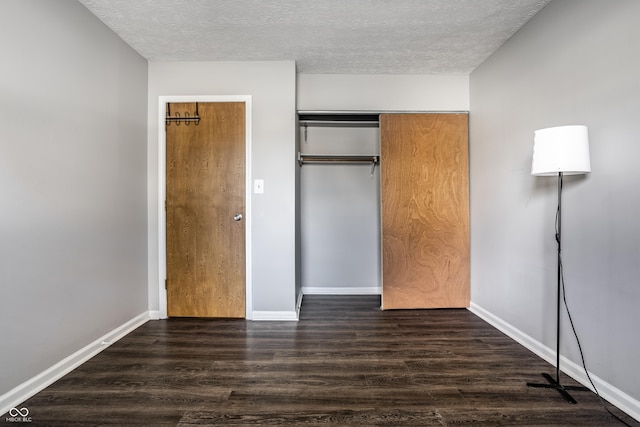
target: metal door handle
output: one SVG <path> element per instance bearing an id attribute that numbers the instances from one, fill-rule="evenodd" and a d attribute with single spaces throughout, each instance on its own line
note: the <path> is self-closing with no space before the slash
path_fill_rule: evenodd
<path id="1" fill-rule="evenodd" d="M 239 214 L 234 215 L 234 218 L 233 216 L 234 221 L 238 221 L 242 220 L 243 217 L 242 214 L 238 213 Z"/>

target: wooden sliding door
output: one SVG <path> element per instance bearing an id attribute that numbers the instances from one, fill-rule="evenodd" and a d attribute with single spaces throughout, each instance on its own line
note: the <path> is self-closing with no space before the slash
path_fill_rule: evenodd
<path id="1" fill-rule="evenodd" d="M 468 307 L 470 299 L 469 272 L 469 201 L 468 178 L 468 114 L 382 114 L 380 118 L 381 160 L 382 238 L 382 309 Z"/>

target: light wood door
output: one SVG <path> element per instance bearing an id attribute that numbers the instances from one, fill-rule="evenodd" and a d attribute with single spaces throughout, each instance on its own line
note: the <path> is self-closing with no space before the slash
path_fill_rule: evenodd
<path id="1" fill-rule="evenodd" d="M 382 114 L 380 118 L 381 150 L 382 248 L 383 279 L 382 290 L 382 309 L 468 307 L 470 299 L 469 270 L 468 131 L 468 114 Z"/>
<path id="2" fill-rule="evenodd" d="M 245 104 L 241 102 L 220 103 L 199 103 L 200 124 L 169 123 L 166 127 L 166 200 L 167 308 L 168 316 L 211 317 L 245 317 L 245 220 L 233 217 L 244 214 L 245 196 Z M 171 103 L 171 113 L 187 111 L 193 115 L 195 103 Z"/>

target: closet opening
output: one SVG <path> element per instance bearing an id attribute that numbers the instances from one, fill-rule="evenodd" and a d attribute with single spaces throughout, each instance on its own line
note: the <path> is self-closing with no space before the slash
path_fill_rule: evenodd
<path id="1" fill-rule="evenodd" d="M 381 295 L 381 275 L 380 152 L 379 114 L 374 112 L 320 112 L 298 111 L 300 147 L 297 159 L 300 170 L 300 278 L 303 295 Z"/>

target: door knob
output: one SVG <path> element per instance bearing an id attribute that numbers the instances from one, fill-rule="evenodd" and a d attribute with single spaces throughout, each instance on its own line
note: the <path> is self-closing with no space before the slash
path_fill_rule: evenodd
<path id="1" fill-rule="evenodd" d="M 233 221 L 238 221 L 242 220 L 243 217 L 242 214 L 238 213 L 239 214 L 235 214 L 233 218 L 235 220 Z"/>

